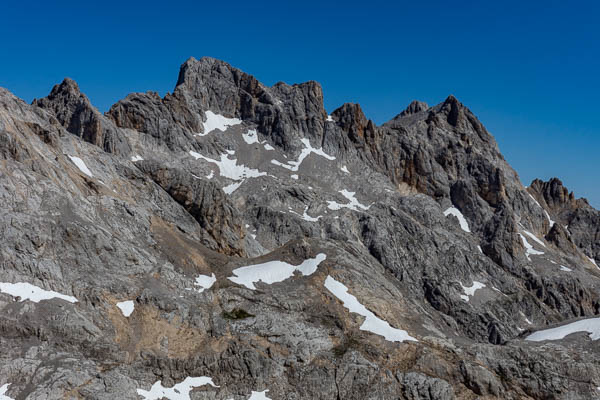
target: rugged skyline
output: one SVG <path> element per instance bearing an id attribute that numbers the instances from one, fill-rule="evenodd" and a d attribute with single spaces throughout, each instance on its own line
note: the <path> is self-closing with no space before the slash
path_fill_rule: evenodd
<path id="1" fill-rule="evenodd" d="M 46 95 L 53 85 L 67 76 L 75 80 L 102 113 L 130 92 L 153 90 L 163 95 L 174 88 L 173 71 L 190 56 L 211 56 L 222 59 L 250 73 L 269 86 L 281 80 L 291 84 L 315 79 L 323 85 L 325 109 L 330 112 L 347 102 L 359 103 L 369 118 L 380 124 L 390 119 L 414 99 L 436 105 L 452 93 L 477 114 L 499 143 L 499 148 L 524 181 L 559 176 L 568 187 L 600 208 L 600 162 L 598 157 L 600 116 L 595 107 L 600 90 L 599 3 L 581 0 L 574 5 L 556 1 L 502 2 L 347 2 L 343 4 L 307 1 L 299 8 L 295 3 L 273 2 L 250 3 L 235 1 L 226 2 L 179 2 L 175 5 L 153 2 L 108 2 L 98 3 L 66 1 L 55 4 L 47 2 L 10 3 L 3 6 L 4 19 L 0 33 L 11 40 L 5 42 L 0 57 L 0 84 L 28 102 Z"/>
<path id="2" fill-rule="evenodd" d="M 493 136 L 467 106 L 450 94 L 436 106 L 414 101 L 383 125 L 374 124 L 357 104 L 347 103 L 327 114 L 319 82 L 265 85 L 252 76 L 218 59 L 190 58 L 181 66 L 174 91 L 163 97 L 154 92 L 130 93 L 101 114 L 71 78 L 56 84 L 48 95 L 29 104 L 0 88 L 0 325 L 0 396 L 34 399 L 276 399 L 595 399 L 600 391 L 600 318 L 600 212 L 568 190 L 559 179 L 535 180 L 526 188 L 501 153 Z"/>

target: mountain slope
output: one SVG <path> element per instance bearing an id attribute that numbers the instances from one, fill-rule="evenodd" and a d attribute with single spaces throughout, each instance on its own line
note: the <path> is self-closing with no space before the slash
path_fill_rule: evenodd
<path id="1" fill-rule="evenodd" d="M 312 399 L 597 398 L 600 379 L 597 344 L 585 332 L 542 344 L 526 339 L 532 330 L 599 314 L 600 213 L 568 192 L 558 180 L 535 181 L 526 189 L 501 154 L 494 139 L 472 113 L 452 95 L 434 107 L 415 101 L 393 119 L 379 127 L 365 117 L 358 104 L 344 104 L 328 116 L 319 83 L 261 85 L 255 78 L 217 59 L 191 59 L 182 65 L 175 90 L 163 98 L 152 92 L 130 94 L 102 116 L 69 78 L 53 88 L 49 96 L 27 104 L 0 88 L 0 190 L 3 246 L 0 255 L 0 347 L 0 383 L 11 398 L 176 398 L 245 399 L 263 396 L 274 399 Z"/>

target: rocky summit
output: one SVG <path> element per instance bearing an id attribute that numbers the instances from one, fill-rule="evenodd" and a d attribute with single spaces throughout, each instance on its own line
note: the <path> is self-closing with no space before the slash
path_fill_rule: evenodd
<path id="1" fill-rule="evenodd" d="M 329 114 L 324 109 L 322 88 L 317 82 L 267 87 L 245 72 L 213 58 L 191 59 L 182 64 L 174 91 L 162 97 L 153 92 L 130 94 L 102 115 L 70 78 L 55 86 L 48 96 L 28 104 L 0 88 L 0 399 L 236 399 L 428 399 L 600 399 L 600 212 L 568 191 L 559 179 L 535 180 L 526 188 L 500 152 L 494 139 L 473 113 L 452 95 L 433 107 L 417 100 L 380 127 L 366 117 L 358 104 L 345 104 Z"/>

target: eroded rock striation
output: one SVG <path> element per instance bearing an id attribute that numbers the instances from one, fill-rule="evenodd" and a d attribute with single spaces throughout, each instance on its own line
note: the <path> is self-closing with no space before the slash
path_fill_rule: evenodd
<path id="1" fill-rule="evenodd" d="M 0 397 L 36 399 L 138 399 L 147 398 L 236 399 L 262 398 L 279 399 L 594 399 L 600 395 L 600 347 L 586 331 L 540 343 L 526 339 L 532 332 L 600 314 L 600 212 L 568 191 L 559 180 L 535 181 L 525 188 L 482 123 L 453 95 L 433 107 L 417 100 L 387 123 L 378 126 L 366 117 L 358 104 L 346 104 L 327 114 L 319 83 L 263 85 L 254 77 L 214 58 L 190 59 L 182 65 L 173 94 L 132 93 L 101 115 L 69 78 L 53 88 L 48 96 L 28 104 L 0 88 L 0 237 Z"/>

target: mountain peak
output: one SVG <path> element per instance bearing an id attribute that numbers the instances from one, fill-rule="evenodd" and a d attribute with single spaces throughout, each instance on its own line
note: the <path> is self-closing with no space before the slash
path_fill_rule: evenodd
<path id="1" fill-rule="evenodd" d="M 61 83 L 54 85 L 51 91 L 47 97 L 51 99 L 58 97 L 62 97 L 66 96 L 73 97 L 81 97 L 85 102 L 89 103 L 88 97 L 81 93 L 78 83 L 69 77 L 65 77 Z"/>
<path id="2" fill-rule="evenodd" d="M 223 399 L 268 389 L 270 399 L 370 398 L 375 387 L 381 400 L 404 398 L 523 398 L 587 397 L 600 381 L 599 352 L 584 333 L 541 347 L 528 342 L 529 330 L 574 318 L 597 316 L 600 274 L 594 264 L 600 263 L 600 212 L 575 200 L 558 179 L 533 182 L 527 192 L 475 115 L 452 95 L 433 107 L 414 100 L 396 120 L 376 127 L 358 104 L 346 103 L 327 116 L 318 82 L 266 85 L 221 60 L 189 58 L 182 66 L 175 92 L 162 97 L 153 92 L 130 94 L 103 115 L 93 108 L 74 81 L 66 79 L 31 107 L 0 92 L 0 221 L 4 228 L 0 288 L 0 312 L 24 318 L 0 318 L 3 382 L 13 382 L 10 397 L 62 398 L 74 394 L 88 398 L 127 397 L 154 392 L 187 395 L 206 378 L 220 384 L 205 388 L 207 397 Z M 61 354 L 61 368 L 19 368 L 25 355 L 33 367 Z M 359 363 L 362 377 L 341 385 L 338 373 L 352 372 Z M 92 379 L 79 394 L 73 383 L 87 377 Z M 61 297 L 35 305 L 39 294 Z M 236 377 L 229 374 L 229 365 L 243 365 Z M 44 285 L 32 292 L 25 282 Z M 42 335 L 44 351 L 34 351 Z M 530 365 L 539 365 L 540 374 L 530 372 Z M 161 390 L 159 378 L 170 388 Z"/>
<path id="3" fill-rule="evenodd" d="M 403 117 L 418 113 L 426 110 L 430 108 L 429 107 L 427 103 L 421 101 L 415 100 L 413 100 L 407 107 L 406 109 L 401 112 L 398 116 L 399 117 Z"/>
<path id="4" fill-rule="evenodd" d="M 91 103 L 86 95 L 81 92 L 77 83 L 69 78 L 65 78 L 62 82 L 54 86 L 47 97 L 33 100 L 32 105 L 51 111 L 67 131 L 91 143 L 103 148 L 106 152 L 121 154 L 128 154 L 130 147 L 126 138 L 117 129 L 114 124 L 99 112 Z"/>
<path id="5" fill-rule="evenodd" d="M 585 198 L 576 199 L 574 193 L 566 188 L 561 180 L 555 177 L 554 177 L 546 181 L 539 179 L 534 179 L 529 186 L 529 190 L 540 200 L 548 205 L 552 209 L 561 209 L 563 208 L 574 209 L 584 204 L 589 204 Z"/>

